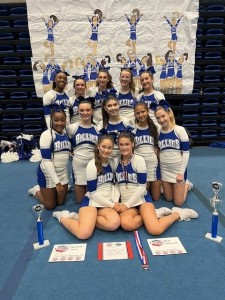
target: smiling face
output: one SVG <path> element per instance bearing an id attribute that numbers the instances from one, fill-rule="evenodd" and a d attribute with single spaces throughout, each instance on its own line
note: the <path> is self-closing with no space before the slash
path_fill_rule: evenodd
<path id="1" fill-rule="evenodd" d="M 161 125 L 162 129 L 167 130 L 172 126 L 171 119 L 171 115 L 170 111 L 166 111 L 162 108 L 160 108 L 155 112 L 155 116 L 156 118 L 158 123 Z"/>
<path id="2" fill-rule="evenodd" d="M 60 112 L 55 112 L 53 113 L 51 118 L 52 124 L 52 129 L 56 131 L 57 133 L 62 134 L 63 130 L 65 129 L 66 123 L 66 116 L 64 112 L 62 111 L 58 111 Z"/>
<path id="3" fill-rule="evenodd" d="M 56 87 L 55 88 L 56 91 L 61 92 L 64 90 L 67 84 L 67 77 L 65 73 L 59 72 L 61 73 L 58 73 L 55 77 L 54 82 Z"/>
<path id="4" fill-rule="evenodd" d="M 119 104 L 117 100 L 115 99 L 111 99 L 106 101 L 106 106 L 105 104 L 104 108 L 110 117 L 111 116 L 117 116 L 119 112 Z"/>
<path id="5" fill-rule="evenodd" d="M 100 157 L 104 160 L 107 160 L 110 155 L 111 155 L 113 148 L 114 144 L 112 140 L 113 139 L 108 138 L 104 138 L 98 143 L 97 148 L 98 148 Z"/>
<path id="6" fill-rule="evenodd" d="M 85 91 L 86 85 L 84 80 L 82 79 L 77 79 L 74 83 L 75 94 L 77 97 L 82 96 L 86 95 L 85 94 Z"/>
<path id="7" fill-rule="evenodd" d="M 151 76 L 149 72 L 143 72 L 140 77 L 140 82 L 145 92 L 145 90 L 147 91 L 151 91 L 153 88 L 153 84 L 154 80 L 153 76 Z"/>
<path id="8" fill-rule="evenodd" d="M 138 124 L 143 125 L 147 125 L 148 109 L 144 103 L 141 103 L 136 105 L 134 111 L 135 117 L 137 121 Z"/>
<path id="9" fill-rule="evenodd" d="M 98 75 L 98 76 L 97 80 L 98 84 L 100 90 L 105 90 L 107 86 L 107 84 L 109 81 L 109 77 L 107 72 L 100 71 Z"/>
<path id="10" fill-rule="evenodd" d="M 120 83 L 122 88 L 128 88 L 130 83 L 131 83 L 131 72 L 130 72 L 127 70 L 122 70 L 120 76 Z"/>
<path id="11" fill-rule="evenodd" d="M 124 159 L 129 158 L 133 153 L 134 142 L 130 139 L 132 138 L 126 137 L 119 137 L 118 144 L 120 152 L 123 158 Z"/>
<path id="12" fill-rule="evenodd" d="M 92 103 L 88 103 L 84 102 L 84 103 L 81 102 L 79 106 L 79 113 L 81 118 L 84 122 L 91 121 L 91 118 L 93 114 L 93 110 L 91 104 Z"/>

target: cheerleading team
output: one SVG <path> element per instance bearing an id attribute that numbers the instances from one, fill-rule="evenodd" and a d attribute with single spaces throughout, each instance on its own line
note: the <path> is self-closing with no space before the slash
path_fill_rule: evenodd
<path id="1" fill-rule="evenodd" d="M 114 141 L 110 135 L 103 135 L 99 137 L 96 147 L 95 145 L 94 157 L 88 164 L 86 169 L 87 189 L 87 193 L 80 204 L 79 215 L 73 212 L 65 211 L 55 211 L 53 215 L 64 227 L 79 239 L 88 239 L 92 234 L 95 228 L 96 227 L 103 230 L 112 231 L 116 230 L 120 225 L 120 217 L 116 210 L 119 208 L 119 195 L 117 191 L 114 187 L 114 178 L 113 161 L 109 158 L 112 152 Z"/>
<path id="2" fill-rule="evenodd" d="M 67 170 L 69 157 L 71 150 L 71 144 L 65 130 L 66 126 L 66 113 L 58 106 L 52 107 L 52 112 L 50 118 L 50 129 L 48 129 L 41 134 L 40 141 L 41 162 L 40 163 L 37 170 L 37 181 L 41 191 L 36 192 L 36 196 L 44 206 L 47 209 L 54 209 L 56 206 L 64 204 L 66 199 L 69 179 Z"/>
<path id="3" fill-rule="evenodd" d="M 43 101 L 43 107 L 47 128 L 50 128 L 50 120 L 51 108 L 56 104 L 62 107 L 64 110 L 66 114 L 66 125 L 68 126 L 70 122 L 69 109 L 69 98 L 67 94 L 66 95 L 65 90 L 67 83 L 67 74 L 61 71 L 59 71 L 56 75 L 53 84 L 53 89 L 44 94 Z"/>
<path id="4" fill-rule="evenodd" d="M 186 208 L 173 207 L 172 210 L 163 207 L 158 209 L 155 209 L 150 196 L 146 191 L 147 175 L 146 166 L 144 158 L 138 155 L 133 153 L 134 145 L 134 137 L 131 133 L 123 132 L 119 134 L 118 143 L 121 155 L 115 162 L 116 183 L 119 189 L 121 202 L 116 209 L 120 216 L 121 227 L 127 231 L 132 231 L 137 229 L 144 224 L 145 227 L 148 232 L 153 235 L 160 235 L 176 221 L 189 220 L 193 218 L 197 218 L 198 214 L 194 210 Z"/>
<path id="5" fill-rule="evenodd" d="M 167 201 L 174 201 L 174 205 L 181 206 L 184 204 L 187 194 L 189 186 L 186 182 L 187 176 L 187 168 L 189 157 L 189 139 L 186 131 L 184 127 L 176 125 L 174 115 L 172 110 L 168 102 L 162 99 L 159 103 L 152 103 L 151 107 L 155 112 L 155 116 L 157 120 L 161 127 L 159 135 L 158 145 L 159 151 L 160 164 L 162 184 L 163 185 L 164 195 Z"/>
<path id="6" fill-rule="evenodd" d="M 156 125 L 157 127 L 158 125 L 158 124 L 154 115 L 154 111 L 151 110 L 150 105 L 153 102 L 159 102 L 159 100 L 165 99 L 164 94 L 160 92 L 155 90 L 153 85 L 154 81 L 154 78 L 152 74 L 148 71 L 143 71 L 140 76 L 140 81 L 142 88 L 141 92 L 137 95 L 137 101 L 145 102 L 147 104 L 149 111 L 149 115 L 150 117 Z"/>
<path id="7" fill-rule="evenodd" d="M 107 98 L 109 92 L 111 91 L 115 91 L 114 87 L 113 89 L 112 77 L 107 69 L 100 69 L 98 73 L 96 86 L 97 87 L 88 89 L 87 93 L 87 97 L 93 97 L 95 98 L 94 105 L 94 121 L 98 126 L 98 124 L 102 119 L 102 113 L 101 109 L 102 107 L 102 103 L 105 98 Z M 105 96 L 104 92 L 106 92 Z"/>
<path id="8" fill-rule="evenodd" d="M 76 123 L 70 124 L 68 127 L 68 134 L 71 140 L 73 155 L 72 164 L 75 183 L 75 198 L 76 202 L 80 203 L 84 196 L 86 192 L 86 188 L 87 182 L 85 172 L 88 163 L 94 156 L 94 148 L 97 142 L 98 136 L 98 131 L 97 127 L 93 121 L 93 103 L 86 99 L 80 102 L 78 108 L 79 113 L 80 117 L 80 121 Z"/>
<path id="9" fill-rule="evenodd" d="M 128 129 L 129 121 L 128 119 L 121 118 L 120 113 L 120 109 L 119 102 L 116 96 L 116 94 L 110 95 L 107 98 L 103 100 L 102 107 L 102 120 L 98 125 L 99 132 L 111 134 L 114 138 L 115 143 L 114 146 L 111 156 L 115 158 L 119 156 L 119 149 L 117 143 L 117 137 L 119 133 L 119 132 L 124 131 L 127 127 Z"/>
<path id="10" fill-rule="evenodd" d="M 83 100 L 84 100 L 86 91 L 86 84 L 85 80 L 81 77 L 77 76 L 78 77 L 75 77 L 73 85 L 74 91 L 74 95 L 69 98 L 70 112 L 70 124 L 78 122 L 80 120 L 79 109 L 78 111 L 79 102 Z"/>
<path id="11" fill-rule="evenodd" d="M 135 138 L 135 144 L 134 153 L 139 155 L 143 157 L 145 161 L 146 165 L 147 173 L 147 191 L 149 191 L 153 200 L 156 201 L 160 199 L 161 193 L 161 180 L 159 163 L 158 158 L 158 131 L 156 126 L 152 120 L 149 116 L 149 110 L 147 104 L 144 102 L 138 102 L 135 106 L 134 110 L 135 118 L 135 127 L 133 131 Z"/>

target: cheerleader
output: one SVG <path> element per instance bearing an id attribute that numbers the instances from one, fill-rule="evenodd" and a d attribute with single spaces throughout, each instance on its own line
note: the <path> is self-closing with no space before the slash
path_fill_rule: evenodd
<path id="1" fill-rule="evenodd" d="M 119 136 L 118 142 L 121 155 L 121 157 L 115 160 L 115 168 L 117 184 L 120 192 L 121 202 L 116 209 L 120 216 L 120 220 L 121 226 L 124 230 L 131 231 L 138 229 L 144 222 L 147 232 L 153 235 L 160 235 L 175 222 L 179 220 L 189 220 L 192 218 L 197 218 L 198 214 L 192 209 L 183 209 L 176 207 L 172 208 L 172 210 L 164 207 L 157 209 L 155 209 L 150 196 L 146 190 L 147 177 L 146 166 L 144 158 L 138 155 L 133 153 L 134 143 L 134 136 L 127 132 L 122 132 Z"/>
<path id="2" fill-rule="evenodd" d="M 150 108 L 150 104 L 153 102 L 157 102 L 156 103 L 160 100 L 165 99 L 164 95 L 160 92 L 155 90 L 153 85 L 154 79 L 153 75 L 147 71 L 143 71 L 140 77 L 140 82 L 142 86 L 142 90 L 140 94 L 137 97 L 137 101 L 145 102 L 147 104 L 149 111 L 149 115 L 150 117 L 156 125 L 157 127 L 158 125 L 154 115 L 154 110 L 153 112 Z"/>
<path id="3" fill-rule="evenodd" d="M 86 192 L 86 186 L 87 182 L 85 172 L 88 163 L 94 156 L 94 147 L 97 142 L 98 133 L 97 126 L 93 122 L 93 109 L 92 104 L 89 100 L 84 100 L 79 103 L 78 109 L 80 117 L 80 121 L 76 123 L 70 124 L 68 128 L 68 134 L 71 140 L 72 147 L 73 151 L 73 158 L 72 163 L 73 171 L 75 182 L 75 196 L 76 202 L 80 203 L 84 196 Z"/>
<path id="4" fill-rule="evenodd" d="M 136 126 L 133 132 L 135 135 L 135 146 L 134 153 L 139 155 L 143 157 L 145 161 L 146 165 L 147 173 L 147 191 L 149 191 L 153 200 L 157 201 L 160 197 L 161 193 L 160 188 L 161 190 L 161 182 L 160 169 L 158 159 L 158 150 L 157 146 L 158 138 L 158 132 L 156 126 L 150 118 L 148 114 L 148 110 L 147 104 L 143 102 L 139 102 L 134 109 Z"/>
<path id="5" fill-rule="evenodd" d="M 85 97 L 86 87 L 86 83 L 83 77 L 84 76 L 76 77 L 74 75 L 75 79 L 73 85 L 73 87 L 75 91 L 74 95 L 69 98 L 70 112 L 70 124 L 78 122 L 80 119 L 79 112 L 78 114 L 78 109 L 79 103 L 82 98 L 83 101 Z"/>
<path id="6" fill-rule="evenodd" d="M 107 69 L 100 69 L 98 74 L 96 87 L 88 89 L 87 93 L 87 97 L 93 97 L 95 98 L 94 105 L 94 121 L 97 125 L 102 119 L 102 114 L 101 110 L 102 104 L 103 101 L 106 96 L 104 96 L 104 93 L 106 90 L 107 94 L 110 90 L 114 90 L 112 81 L 112 77 L 108 71 Z"/>
<path id="7" fill-rule="evenodd" d="M 67 74 L 63 72 L 60 72 L 56 74 L 53 84 L 53 90 L 51 90 L 45 94 L 44 95 L 43 100 L 43 104 L 44 114 L 46 122 L 47 128 L 50 128 L 50 118 L 51 108 L 56 104 L 60 106 L 65 111 L 66 115 L 66 122 L 67 126 L 68 126 L 70 122 L 69 109 L 69 99 L 68 95 L 64 91 L 67 84 Z"/>
<path id="8" fill-rule="evenodd" d="M 88 192 L 82 201 L 80 206 L 79 213 L 74 216 L 74 219 L 71 219 L 71 213 L 67 211 L 58 212 L 54 212 L 53 216 L 57 218 L 62 225 L 79 239 L 86 239 L 90 237 L 96 227 L 103 230 L 112 231 L 116 230 L 120 225 L 120 219 L 119 215 L 116 211 L 116 209 L 119 205 L 119 195 L 114 186 L 114 180 L 113 163 L 109 157 L 111 154 L 113 147 L 113 138 L 109 135 L 99 137 L 97 145 L 95 146 L 94 157 L 88 164 L 86 169 L 87 187 Z"/>
<path id="9" fill-rule="evenodd" d="M 42 133 L 40 139 L 40 150 L 42 159 L 39 166 L 37 170 L 37 180 L 40 190 L 36 195 L 46 209 L 52 209 L 58 205 L 62 205 L 65 203 L 68 187 L 69 178 L 68 177 L 67 167 L 70 153 L 71 149 L 71 145 L 68 137 L 65 132 L 66 120 L 66 115 L 64 111 L 59 108 L 61 107 L 53 108 L 50 121 L 51 127 Z"/>
<path id="10" fill-rule="evenodd" d="M 134 118 L 134 107 L 136 102 L 135 95 L 135 85 L 132 72 L 130 69 L 125 68 L 121 70 L 120 77 L 120 88 L 118 98 L 120 109 L 120 114 L 121 118 L 127 118 L 131 120 L 135 119 Z"/>
<path id="11" fill-rule="evenodd" d="M 114 148 L 112 152 L 112 157 L 117 157 L 119 154 L 119 149 L 117 143 L 117 137 L 119 133 L 120 132 L 125 130 L 128 126 L 129 120 L 125 119 L 122 119 L 120 115 L 120 109 L 119 102 L 115 95 L 109 95 L 104 101 L 103 99 L 102 108 L 102 117 L 103 121 L 100 122 L 98 126 L 99 131 L 102 132 L 102 131 L 112 135 L 115 137 L 115 143 Z"/>
<path id="12" fill-rule="evenodd" d="M 155 103 L 151 105 L 155 111 L 155 115 L 157 120 L 161 127 L 158 144 L 159 149 L 159 153 L 161 174 L 162 183 L 165 197 L 167 201 L 174 201 L 174 205 L 181 206 L 184 204 L 187 194 L 189 188 L 188 183 L 186 185 L 187 173 L 187 168 L 189 157 L 189 140 L 188 136 L 184 127 L 176 125 L 174 116 L 173 112 L 169 106 L 168 102 L 162 99 L 159 103 Z"/>

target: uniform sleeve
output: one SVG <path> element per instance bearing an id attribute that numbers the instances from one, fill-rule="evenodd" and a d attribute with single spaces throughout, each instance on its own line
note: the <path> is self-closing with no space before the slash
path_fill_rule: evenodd
<path id="1" fill-rule="evenodd" d="M 156 100 L 159 102 L 161 100 L 165 100 L 165 97 L 163 93 L 159 91 L 155 91 L 154 95 L 155 95 Z"/>
<path id="2" fill-rule="evenodd" d="M 143 158 L 139 156 L 135 156 L 135 161 L 134 166 L 136 170 L 138 186 L 134 193 L 131 197 L 125 204 L 128 208 L 135 206 L 135 205 L 140 199 L 140 198 L 144 196 L 146 192 L 147 174 L 145 161 L 144 158 Z"/>
<path id="3" fill-rule="evenodd" d="M 43 132 L 40 138 L 40 150 L 42 158 L 42 163 L 43 165 L 46 169 L 49 175 L 54 183 L 57 184 L 60 182 L 57 175 L 55 171 L 54 165 L 51 159 L 52 153 L 51 149 L 52 143 L 53 139 L 54 141 L 54 136 L 52 137 L 50 130 L 45 130 L 47 131 Z M 55 134 L 53 133 L 52 133 L 53 135 Z"/>
<path id="4" fill-rule="evenodd" d="M 190 154 L 189 149 L 189 139 L 186 131 L 184 127 L 180 126 L 176 126 L 176 134 L 179 138 L 180 142 L 180 146 L 182 153 L 182 158 L 180 170 L 180 174 L 184 174 L 185 171 L 187 167 L 189 159 Z"/>
<path id="5" fill-rule="evenodd" d="M 50 91 L 46 93 L 43 98 L 43 106 L 44 114 L 46 122 L 47 128 L 50 129 L 50 119 L 51 109 L 51 105 L 53 102 L 55 98 L 55 95 L 53 91 Z"/>
<path id="6" fill-rule="evenodd" d="M 96 88 L 92 88 L 88 89 L 86 96 L 86 98 L 89 97 L 95 97 L 97 91 Z"/>
<path id="7" fill-rule="evenodd" d="M 99 193 L 97 187 L 97 169 L 95 165 L 95 161 L 93 158 L 88 164 L 86 169 L 86 173 L 87 185 L 88 195 L 91 201 L 93 201 L 99 203 L 101 206 L 113 208 L 114 204 L 114 203 L 108 200 Z"/>

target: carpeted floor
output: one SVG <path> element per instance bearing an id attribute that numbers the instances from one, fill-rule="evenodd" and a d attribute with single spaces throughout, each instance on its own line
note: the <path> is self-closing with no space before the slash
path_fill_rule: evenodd
<path id="1" fill-rule="evenodd" d="M 97 229 L 92 237 L 86 241 L 87 245 L 86 257 L 84 262 L 47 263 L 54 244 L 82 243 L 63 228 L 56 219 L 51 216 L 52 212 L 45 211 L 43 215 L 45 238 L 50 240 L 50 246 L 39 250 L 33 251 L 33 243 L 37 241 L 36 222 L 36 217 L 31 208 L 36 204 L 36 200 L 27 195 L 27 189 L 35 183 L 35 171 L 37 164 L 26 161 L 15 162 L 8 164 L 0 163 L 1 193 L 1 209 L 0 213 L 1 221 L 0 233 L 1 241 L 0 282 L 0 299 L 4 300 L 13 299 L 17 300 L 36 299 L 57 299 L 61 298 L 72 299 L 107 299 L 160 299 L 207 299 L 225 299 L 224 271 L 225 247 L 224 240 L 219 244 L 205 239 L 205 233 L 211 231 L 211 214 L 212 210 L 209 204 L 209 200 L 213 195 L 210 182 L 215 181 L 223 182 L 223 187 L 219 195 L 221 199 L 225 200 L 225 175 L 224 171 L 225 149 L 205 147 L 197 147 L 192 149 L 188 172 L 188 178 L 194 183 L 194 189 L 189 194 L 185 206 L 195 209 L 199 214 L 199 219 L 188 222 L 178 222 L 165 232 L 161 237 L 174 237 L 178 235 L 188 254 L 161 256 L 153 256 L 147 243 L 147 239 L 152 238 L 143 227 L 139 231 L 143 245 L 148 257 L 150 265 L 150 271 L 143 271 L 136 249 L 132 232 L 126 232 L 120 229 L 114 232 L 105 232 Z M 99 242 L 127 241 L 131 242 L 134 255 L 133 260 L 97 261 L 97 246 Z M 222 201 L 220 208 L 218 234 L 225 239 L 225 205 Z M 61 209 L 78 210 L 78 206 L 74 204 L 73 193 L 69 193 L 67 203 Z M 155 207 L 165 206 L 172 207 L 171 203 L 160 200 Z"/>

